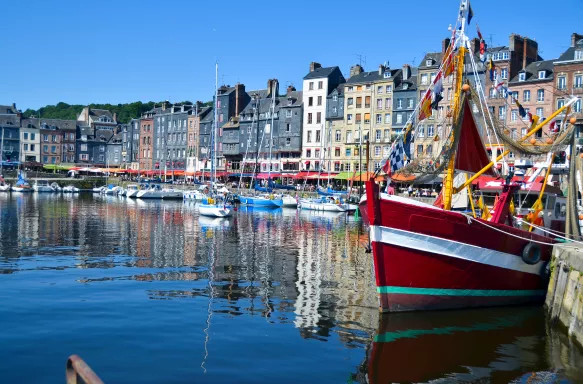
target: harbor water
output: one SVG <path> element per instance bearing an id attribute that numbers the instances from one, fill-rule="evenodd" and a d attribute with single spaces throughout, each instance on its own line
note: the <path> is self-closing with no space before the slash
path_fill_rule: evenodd
<path id="1" fill-rule="evenodd" d="M 527 307 L 379 315 L 371 255 L 365 252 L 368 237 L 362 221 L 343 214 L 288 210 L 259 210 L 240 208 L 228 219 L 199 218 L 196 203 L 146 201 L 98 195 L 0 194 L 0 383 L 64 383 L 65 363 L 70 354 L 80 354 L 106 383 L 365 383 L 426 382 L 583 383 L 583 355 L 562 332 L 549 325 L 542 307 Z"/>

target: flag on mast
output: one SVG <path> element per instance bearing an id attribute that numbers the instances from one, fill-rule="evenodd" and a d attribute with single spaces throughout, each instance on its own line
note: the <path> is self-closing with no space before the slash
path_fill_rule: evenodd
<path id="1" fill-rule="evenodd" d="M 425 95 L 421 102 L 418 120 L 421 121 L 431 116 L 432 114 L 432 110 L 431 106 L 432 102 L 432 93 L 429 89 Z"/>
<path id="2" fill-rule="evenodd" d="M 474 16 L 472 8 L 471 9 L 471 5 L 469 1 L 469 0 L 468 1 L 468 8 L 469 6 L 468 15 L 468 25 L 470 25 L 471 20 L 473 17 Z"/>

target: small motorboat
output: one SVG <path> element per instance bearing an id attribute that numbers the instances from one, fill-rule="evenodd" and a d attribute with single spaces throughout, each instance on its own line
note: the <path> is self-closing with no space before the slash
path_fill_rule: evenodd
<path id="1" fill-rule="evenodd" d="M 226 204 L 219 202 L 212 198 L 206 198 L 202 200 L 202 204 L 199 207 L 199 213 L 201 216 L 212 217 L 227 217 L 231 215 L 231 210 Z"/>
<path id="2" fill-rule="evenodd" d="M 131 184 L 129 185 L 128 185 L 125 191 L 125 196 L 128 198 L 135 198 L 139 190 L 140 190 L 138 185 Z"/>
<path id="3" fill-rule="evenodd" d="M 38 179 L 40 180 L 36 180 L 34 185 L 33 186 L 33 190 L 38 193 L 50 193 L 55 192 L 55 190 L 48 180 L 42 180 Z"/>
<path id="4" fill-rule="evenodd" d="M 297 197 L 295 197 L 288 195 L 284 195 L 282 196 L 283 206 L 285 208 L 297 208 L 298 204 L 298 200 Z"/>
<path id="5" fill-rule="evenodd" d="M 68 185 L 64 187 L 63 186 L 62 192 L 65 193 L 78 193 L 80 189 L 72 185 Z"/>
<path id="6" fill-rule="evenodd" d="M 0 175 L 0 192 L 9 192 L 11 188 L 9 184 L 5 182 L 5 181 Z"/>
<path id="7" fill-rule="evenodd" d="M 101 187 L 97 187 L 92 189 L 93 193 L 99 193 L 101 194 L 104 190 L 107 187 L 103 186 Z"/>
<path id="8" fill-rule="evenodd" d="M 335 199 L 332 197 L 323 197 L 320 199 L 301 199 L 298 205 L 302 210 L 326 211 L 329 212 L 345 212 L 348 210 L 347 204 L 342 203 L 339 199 Z"/>

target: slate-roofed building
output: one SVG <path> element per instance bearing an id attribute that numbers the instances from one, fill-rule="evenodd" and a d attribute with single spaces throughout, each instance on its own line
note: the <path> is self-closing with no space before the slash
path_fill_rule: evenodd
<path id="1" fill-rule="evenodd" d="M 337 66 L 331 67 L 322 67 L 319 63 L 313 62 L 310 65 L 310 70 L 303 80 L 303 117 L 302 150 L 303 150 L 302 161 L 304 165 L 303 169 L 308 170 L 318 170 L 324 159 L 322 149 L 321 151 L 323 134 L 325 129 L 325 119 L 327 108 L 327 98 L 330 93 L 341 84 L 347 82 Z"/>
<path id="2" fill-rule="evenodd" d="M 48 119 L 40 118 L 40 144 L 41 148 L 40 150 L 41 162 L 45 164 L 60 164 L 66 162 L 63 157 L 63 153 L 69 154 L 69 148 L 67 147 L 65 152 L 63 152 L 63 143 L 65 132 L 69 136 L 70 133 L 75 134 L 76 128 L 76 121 L 74 120 Z M 76 162 L 73 154 L 73 159 L 72 163 Z M 73 153 L 75 153 L 75 149 L 73 147 Z M 72 141 L 73 145 L 74 147 L 74 141 Z M 68 163 L 69 158 L 67 158 Z"/>
<path id="3" fill-rule="evenodd" d="M 129 123 L 121 125 L 122 139 L 122 166 L 127 169 L 139 170 L 139 163 L 140 119 L 131 119 Z"/>
<path id="4" fill-rule="evenodd" d="M 577 126 L 576 134 L 579 139 L 578 145 L 583 145 L 583 114 L 582 110 L 583 86 L 583 34 L 572 33 L 571 37 L 570 46 L 558 59 L 553 62 L 554 66 L 554 83 L 558 91 L 554 96 L 554 109 L 560 108 L 567 100 L 565 93 L 578 97 L 578 101 L 572 106 L 573 117 L 575 117 Z M 558 119 L 564 119 L 564 115 L 559 115 Z"/>
<path id="5" fill-rule="evenodd" d="M 412 117 L 414 109 L 418 101 L 417 84 L 417 68 L 406 64 L 402 68 L 402 75 L 400 85 L 393 87 L 393 118 L 392 129 L 396 134 L 400 134 L 405 126 L 408 120 Z"/>
<path id="6" fill-rule="evenodd" d="M 187 162 L 186 171 L 190 173 L 198 171 L 199 161 L 199 151 L 200 147 L 199 143 L 200 139 L 200 125 L 201 119 L 205 117 L 210 113 L 212 113 L 212 108 L 203 106 L 202 102 L 197 101 L 195 105 L 191 110 L 188 117 L 187 144 Z"/>
<path id="7" fill-rule="evenodd" d="M 19 132 L 20 128 L 21 115 L 15 104 L 5 106 L 0 104 L 0 140 L 3 140 L 2 156 L 1 161 L 16 162 L 20 159 L 20 136 Z"/>
<path id="8" fill-rule="evenodd" d="M 117 119 L 117 115 L 107 110 L 89 108 L 85 106 L 77 118 L 77 127 L 78 131 L 76 147 L 76 155 L 78 163 L 102 167 L 105 167 L 107 163 L 107 145 L 118 126 Z"/>
<path id="9" fill-rule="evenodd" d="M 62 132 L 62 150 L 61 163 L 73 165 L 77 161 L 76 152 L 76 146 L 77 124 L 76 120 L 65 120 L 63 124 L 59 125 Z"/>
<path id="10" fill-rule="evenodd" d="M 40 154 L 40 124 L 39 119 L 35 118 L 21 119 L 20 136 L 22 150 L 20 157 L 20 162 L 40 162 L 41 159 Z"/>

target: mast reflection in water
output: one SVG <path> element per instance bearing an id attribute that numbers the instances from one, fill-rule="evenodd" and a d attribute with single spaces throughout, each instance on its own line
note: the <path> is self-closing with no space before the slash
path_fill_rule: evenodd
<path id="1" fill-rule="evenodd" d="M 363 251 L 368 237 L 358 221 L 340 214 L 290 210 L 241 209 L 228 219 L 199 218 L 196 205 L 190 203 L 145 201 L 107 196 L 16 195 L 0 194 L 0 320 L 1 382 L 53 382 L 62 380 L 62 365 L 68 355 L 77 352 L 108 382 L 124 383 L 147 382 L 359 382 L 366 383 L 443 381 L 484 382 L 550 378 L 577 381 L 583 360 L 576 350 L 565 353 L 568 340 L 547 327 L 540 308 L 495 309 L 478 311 L 402 314 L 379 317 L 371 257 Z M 27 369 L 34 360 L 35 370 Z"/>

